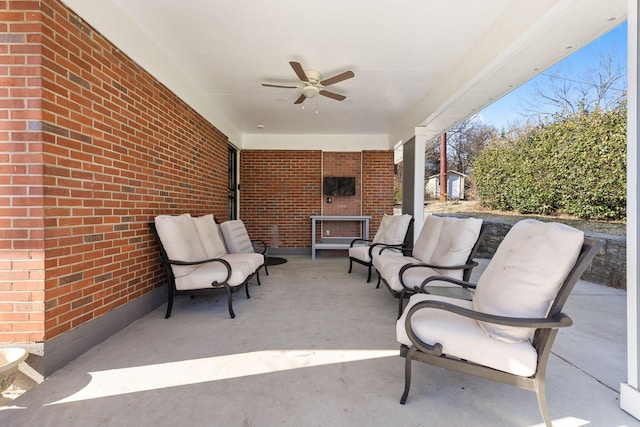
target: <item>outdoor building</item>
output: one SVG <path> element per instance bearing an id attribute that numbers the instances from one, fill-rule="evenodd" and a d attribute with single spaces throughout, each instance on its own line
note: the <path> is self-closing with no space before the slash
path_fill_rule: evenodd
<path id="1" fill-rule="evenodd" d="M 468 178 L 465 174 L 455 171 L 447 171 L 447 176 L 446 174 L 447 181 L 446 185 L 447 191 L 446 195 L 448 199 L 454 199 L 461 200 L 465 198 L 465 178 Z M 438 174 L 427 177 L 427 182 L 425 188 L 426 197 L 429 198 L 440 199 L 440 175 Z"/>

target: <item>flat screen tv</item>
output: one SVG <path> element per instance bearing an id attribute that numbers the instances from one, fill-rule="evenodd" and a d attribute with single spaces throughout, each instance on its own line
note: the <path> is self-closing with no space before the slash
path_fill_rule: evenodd
<path id="1" fill-rule="evenodd" d="M 327 196 L 351 196 L 355 195 L 356 191 L 355 184 L 355 177 L 324 177 L 323 182 L 323 194 Z"/>

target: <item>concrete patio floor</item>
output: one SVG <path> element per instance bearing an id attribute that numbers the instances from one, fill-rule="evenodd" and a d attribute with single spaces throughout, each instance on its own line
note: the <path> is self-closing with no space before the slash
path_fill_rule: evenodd
<path id="1" fill-rule="evenodd" d="M 366 269 L 356 264 L 353 274 L 347 274 L 348 262 L 345 258 L 288 256 L 288 263 L 270 267 L 270 276 L 262 275 L 262 286 L 251 285 L 251 299 L 246 299 L 244 293 L 234 294 L 235 319 L 229 319 L 224 295 L 177 298 L 171 319 L 164 319 L 164 305 L 92 349 L 0 409 L 0 426 L 249 426 L 542 426 L 534 393 L 414 362 L 413 386 L 406 405 L 398 404 L 403 387 L 403 363 L 395 337 L 396 302 L 385 288 L 365 283 Z M 555 426 L 636 426 L 640 423 L 619 408 L 619 383 L 626 380 L 626 292 L 581 281 L 576 287 L 565 308 L 576 324 L 559 332 L 548 367 L 547 394 L 550 413 Z M 486 262 L 473 272 L 476 279 Z"/>

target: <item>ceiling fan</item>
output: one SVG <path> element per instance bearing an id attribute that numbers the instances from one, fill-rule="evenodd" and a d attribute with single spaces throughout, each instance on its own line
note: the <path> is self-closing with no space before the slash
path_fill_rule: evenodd
<path id="1" fill-rule="evenodd" d="M 320 72 L 310 69 L 304 70 L 300 64 L 293 61 L 289 63 L 300 80 L 303 83 L 301 95 L 293 104 L 300 104 L 307 98 L 315 97 L 319 94 L 339 101 L 346 99 L 346 96 L 325 90 L 324 87 L 352 78 L 356 75 L 351 71 L 346 71 L 327 79 L 321 80 Z M 301 86 L 271 84 L 263 83 L 262 86 L 269 87 L 298 89 Z"/>

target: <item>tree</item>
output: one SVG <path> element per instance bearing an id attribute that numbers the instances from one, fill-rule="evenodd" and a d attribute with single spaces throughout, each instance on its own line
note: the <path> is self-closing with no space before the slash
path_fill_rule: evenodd
<path id="1" fill-rule="evenodd" d="M 583 70 L 581 74 L 572 73 L 569 68 L 561 68 L 543 73 L 533 86 L 533 93 L 523 103 L 524 115 L 537 121 L 554 117 L 566 118 L 581 113 L 597 111 L 608 111 L 618 108 L 626 103 L 626 65 L 616 61 L 612 52 L 601 55 Z"/>
<path id="2" fill-rule="evenodd" d="M 470 173 L 475 159 L 484 148 L 488 145 L 492 138 L 496 136 L 496 129 L 481 122 L 477 116 L 475 116 L 461 122 L 447 132 L 447 153 L 448 169 L 455 170 L 466 174 Z"/>
<path id="3" fill-rule="evenodd" d="M 447 161 L 449 170 L 455 170 L 462 173 L 469 174 L 473 166 L 474 160 L 496 135 L 497 131 L 494 127 L 484 124 L 477 115 L 459 123 L 447 131 Z M 426 177 L 439 173 L 440 163 L 440 137 L 436 137 L 427 144 L 425 151 L 425 173 Z"/>

